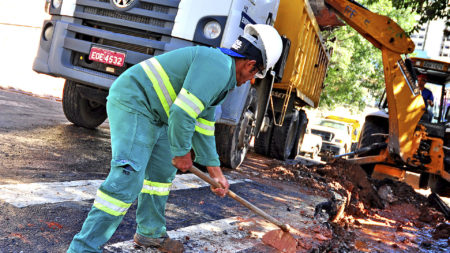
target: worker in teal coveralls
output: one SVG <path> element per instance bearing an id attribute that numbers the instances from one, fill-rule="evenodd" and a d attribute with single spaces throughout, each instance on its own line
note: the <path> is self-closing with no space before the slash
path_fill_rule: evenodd
<path id="1" fill-rule="evenodd" d="M 111 136 L 112 156 L 110 173 L 98 190 L 92 208 L 79 233 L 74 236 L 67 252 L 102 252 L 101 248 L 112 236 L 128 209 L 137 198 L 138 202 L 136 217 L 137 229 L 134 239 L 136 244 L 146 247 L 158 247 L 162 250 L 183 251 L 182 243 L 169 238 L 166 233 L 165 208 L 172 180 L 176 177 L 176 169 L 186 172 L 192 165 L 190 150 L 195 151 L 195 162 L 206 166 L 211 177 L 224 188 L 212 188 L 214 193 L 222 197 L 226 195 L 230 184 L 222 173 L 218 155 L 216 151 L 214 132 L 215 110 L 216 106 L 221 104 L 229 91 L 253 78 L 257 74 L 262 77 L 267 70 L 275 64 L 281 54 L 281 39 L 273 27 L 266 25 L 247 25 L 242 36 L 234 43 L 231 49 L 218 49 L 198 46 L 179 49 L 154 57 L 132 67 L 119 76 L 110 88 L 107 105 Z"/>

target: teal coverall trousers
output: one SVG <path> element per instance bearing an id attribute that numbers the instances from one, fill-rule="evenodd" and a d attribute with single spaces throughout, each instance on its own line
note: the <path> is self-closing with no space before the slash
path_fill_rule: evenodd
<path id="1" fill-rule="evenodd" d="M 147 237 L 158 238 L 166 235 L 166 226 L 164 214 L 166 202 L 168 198 L 170 185 L 176 174 L 176 169 L 171 163 L 172 158 L 167 133 L 167 126 L 128 108 L 108 102 L 107 106 L 111 135 L 111 140 L 113 159 L 111 163 L 111 170 L 108 176 L 99 189 L 95 202 L 84 223 L 81 230 L 73 239 L 67 252 L 102 252 L 101 248 L 111 237 L 119 225 L 129 207 L 138 197 L 137 218 L 137 233 Z"/>

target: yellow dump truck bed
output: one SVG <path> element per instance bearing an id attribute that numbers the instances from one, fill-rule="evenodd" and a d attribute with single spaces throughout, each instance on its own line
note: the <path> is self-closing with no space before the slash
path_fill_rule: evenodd
<path id="1" fill-rule="evenodd" d="M 280 83 L 275 83 L 274 88 L 288 90 L 291 85 L 295 88 L 295 95 L 308 105 L 315 108 L 318 107 L 320 97 L 323 87 L 323 83 L 326 73 L 330 57 L 323 44 L 319 27 L 309 4 L 307 0 L 281 0 L 279 10 L 275 24 L 275 27 L 281 35 L 286 36 L 291 42 L 291 46 L 290 51 L 285 68 L 283 77 Z"/>

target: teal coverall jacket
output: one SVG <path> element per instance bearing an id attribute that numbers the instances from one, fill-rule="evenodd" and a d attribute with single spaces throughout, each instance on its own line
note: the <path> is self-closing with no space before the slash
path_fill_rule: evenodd
<path id="1" fill-rule="evenodd" d="M 121 75 L 116 82 L 122 82 L 120 86 L 112 86 L 108 98 L 108 102 L 140 112 L 157 122 L 168 124 L 168 133 L 171 151 L 174 156 L 183 156 L 193 148 L 196 155 L 195 162 L 207 166 L 220 166 L 213 133 L 204 134 L 195 127 L 201 123 L 203 119 L 209 122 L 215 122 L 215 109 L 217 105 L 221 104 L 229 91 L 236 87 L 236 73 L 234 59 L 224 54 L 218 49 L 196 46 L 198 47 L 188 47 L 163 54 L 155 57 L 159 62 L 169 78 L 175 92 L 179 94 L 182 88 L 200 100 L 204 108 L 197 116 L 199 121 L 187 112 L 176 103 L 172 105 L 168 116 L 164 109 L 158 96 L 151 82 L 140 64 L 134 66 Z"/>

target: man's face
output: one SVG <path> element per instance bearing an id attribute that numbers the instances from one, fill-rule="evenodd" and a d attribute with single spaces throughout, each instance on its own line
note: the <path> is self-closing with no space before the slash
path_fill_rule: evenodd
<path id="1" fill-rule="evenodd" d="M 418 77 L 418 85 L 421 90 L 423 90 L 426 82 L 426 79 L 423 77 Z"/>
<path id="2" fill-rule="evenodd" d="M 252 60 L 242 60 L 237 62 L 236 63 L 236 74 L 237 86 L 240 86 L 250 80 L 254 78 L 257 72 L 261 70 L 255 67 L 256 61 Z"/>

